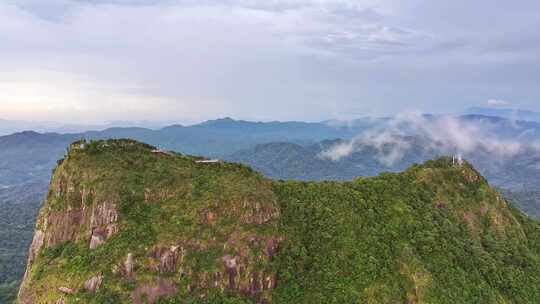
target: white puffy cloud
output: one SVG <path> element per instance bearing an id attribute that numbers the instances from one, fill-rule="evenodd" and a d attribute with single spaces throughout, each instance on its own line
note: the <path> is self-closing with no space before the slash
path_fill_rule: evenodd
<path id="1" fill-rule="evenodd" d="M 490 99 L 485 103 L 490 106 L 499 106 L 508 105 L 509 103 L 507 101 L 498 99 Z"/>

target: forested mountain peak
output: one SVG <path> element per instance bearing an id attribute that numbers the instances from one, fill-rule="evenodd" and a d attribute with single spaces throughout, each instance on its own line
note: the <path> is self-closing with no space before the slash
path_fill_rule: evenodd
<path id="1" fill-rule="evenodd" d="M 391 303 L 538 302 L 540 298 L 540 229 L 538 224 L 510 206 L 469 163 L 446 157 L 413 166 L 401 173 L 385 173 L 378 176 L 345 182 L 272 181 L 246 166 L 227 162 L 201 162 L 202 158 L 164 151 L 133 140 L 75 142 L 53 173 L 46 202 L 39 215 L 26 274 L 19 295 L 19 303 L 186 303 Z"/>

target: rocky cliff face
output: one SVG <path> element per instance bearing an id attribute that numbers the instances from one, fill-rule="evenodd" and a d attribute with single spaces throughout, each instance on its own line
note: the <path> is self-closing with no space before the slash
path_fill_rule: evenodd
<path id="1" fill-rule="evenodd" d="M 540 228 L 537 222 L 528 219 L 508 205 L 469 164 L 457 165 L 445 158 L 410 168 L 402 174 L 388 174 L 347 183 L 328 182 L 316 183 L 270 181 L 245 166 L 227 163 L 201 163 L 194 157 L 157 151 L 151 146 L 128 140 L 74 143 L 53 174 L 47 199 L 40 213 L 29 255 L 27 271 L 19 293 L 19 303 L 407 303 L 462 303 L 484 301 L 488 303 L 513 303 L 534 302 L 540 298 Z"/>
<path id="2" fill-rule="evenodd" d="M 66 158 L 54 172 L 47 200 L 39 216 L 33 241 L 29 253 L 28 266 L 19 296 L 19 303 L 62 303 L 79 294 L 96 294 L 105 288 L 120 299 L 135 303 L 152 302 L 178 294 L 195 294 L 200 298 L 208 297 L 207 290 L 214 289 L 250 297 L 261 303 L 270 301 L 270 291 L 276 287 L 277 277 L 270 264 L 283 238 L 277 231 L 278 207 L 269 183 L 247 168 L 234 166 L 232 176 L 225 167 L 216 169 L 224 172 L 223 176 L 215 175 L 216 166 L 231 166 L 220 164 L 197 164 L 193 158 L 152 152 L 151 147 L 130 141 L 100 142 L 94 149 L 77 143 L 72 145 Z M 126 284 L 132 287 L 122 291 L 112 290 L 115 284 Z M 245 182 L 231 184 L 228 178 L 237 179 L 243 175 L 247 178 Z M 175 180 L 161 181 L 155 175 L 169 179 L 179 173 Z M 65 275 L 58 275 L 58 271 L 66 271 Z M 146 160 L 136 159 L 142 155 Z"/>

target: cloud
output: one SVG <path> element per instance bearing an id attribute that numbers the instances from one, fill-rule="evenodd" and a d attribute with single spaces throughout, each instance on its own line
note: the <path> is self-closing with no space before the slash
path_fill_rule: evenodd
<path id="1" fill-rule="evenodd" d="M 323 158 L 324 159 L 329 159 L 333 161 L 337 161 L 347 156 L 348 156 L 354 152 L 355 145 L 353 141 L 348 141 L 346 142 L 337 144 L 331 147 L 330 149 L 322 151 L 319 156 Z"/>
<path id="2" fill-rule="evenodd" d="M 506 105 L 510 104 L 508 102 L 504 100 L 494 99 L 489 99 L 487 102 L 488 105 L 491 106 L 499 106 Z"/>
<path id="3" fill-rule="evenodd" d="M 535 1 L 518 5 L 493 5 L 487 1 L 440 3 L 422 1 L 356 0 L 282 0 L 268 1 L 246 0 L 50 0 L 10 0 L 0 3 L 0 68 L 14 74 L 9 94 L 0 91 L 0 113 L 18 119 L 41 118 L 68 119 L 70 115 L 60 115 L 48 105 L 69 104 L 65 108 L 84 108 L 89 104 L 96 110 L 87 112 L 87 119 L 97 120 L 101 118 L 99 109 L 118 103 L 118 110 L 107 110 L 107 117 L 146 119 L 145 108 L 152 108 L 152 116 L 164 119 L 204 119 L 222 116 L 267 120 L 278 119 L 323 120 L 352 108 L 372 114 L 389 114 L 414 108 L 443 111 L 455 111 L 467 106 L 470 100 L 481 100 L 488 96 L 504 96 L 512 100 L 533 100 L 540 97 L 537 87 L 540 71 L 538 35 L 534 31 L 540 24 L 535 13 L 540 7 Z M 54 102 L 37 94 L 26 96 L 37 110 L 12 112 L 11 92 L 24 90 L 54 92 Z M 509 16 L 487 26 L 483 21 L 485 15 Z M 42 82 L 43 75 L 62 73 L 65 77 L 48 78 Z M 121 106 L 130 100 L 134 105 L 130 107 Z"/>
<path id="4" fill-rule="evenodd" d="M 197 114 L 188 107 L 183 107 L 179 103 L 164 96 L 148 95 L 143 94 L 138 84 L 127 82 L 123 84 L 117 83 L 113 85 L 77 74 L 73 74 L 54 71 L 28 70 L 19 70 L 21 71 L 0 72 L 0 89 L 5 99 L 0 105 L 4 112 L 23 116 L 28 113 L 48 113 L 47 118 L 51 120 L 72 123 L 102 123 L 103 121 L 114 120 L 117 116 L 118 111 L 123 111 L 150 120 L 157 120 L 162 118 L 162 111 L 166 109 L 171 112 L 179 111 L 186 116 Z M 34 121 L 44 119 L 38 115 L 33 115 L 30 119 Z M 77 103 L 70 102 L 77 99 Z"/>
<path id="5" fill-rule="evenodd" d="M 324 158 L 336 161 L 369 147 L 374 148 L 379 162 L 387 166 L 391 166 L 397 162 L 402 160 L 406 154 L 414 148 L 419 148 L 425 153 L 471 156 L 477 153 L 486 153 L 494 159 L 503 160 L 513 157 L 522 151 L 524 144 L 516 139 L 502 137 L 498 135 L 497 126 L 488 120 L 468 120 L 463 118 L 446 115 L 440 116 L 428 116 L 417 113 L 401 114 L 376 128 L 370 129 L 348 142 L 338 144 L 322 152 L 320 156 Z"/>

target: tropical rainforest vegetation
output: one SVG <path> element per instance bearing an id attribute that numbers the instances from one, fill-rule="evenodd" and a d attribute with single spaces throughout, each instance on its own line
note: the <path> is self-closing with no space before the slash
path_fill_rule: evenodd
<path id="1" fill-rule="evenodd" d="M 91 303 L 129 303 L 140 289 L 157 278 L 164 278 L 175 286 L 175 293 L 159 298 L 164 303 L 245 303 L 260 301 L 280 303 L 534 303 L 540 300 L 540 226 L 508 203 L 470 164 L 456 165 L 447 157 L 413 166 L 401 173 L 384 173 L 376 177 L 360 178 L 347 182 L 271 181 L 246 166 L 223 162 L 210 164 L 198 163 L 201 158 L 171 153 L 155 153 L 153 147 L 132 141 L 99 141 L 78 148 L 80 143 L 73 145 L 66 158 L 55 171 L 46 203 L 40 214 L 37 226 L 49 240 L 58 237 L 56 227 L 44 225 L 46 218 L 56 218 L 83 207 L 92 208 L 105 201 L 114 201 L 118 208 L 118 232 L 96 249 L 88 249 L 89 236 L 94 232 L 84 224 L 75 228 L 75 237 L 65 237 L 54 243 L 46 243 L 30 266 L 29 275 L 23 284 L 23 296 L 49 302 L 64 297 L 68 302 Z M 183 253 L 177 267 L 166 273 L 157 272 L 153 255 L 157 249 L 173 246 L 181 246 Z M 103 284 L 96 294 L 88 293 L 83 286 L 86 279 L 98 274 L 103 275 Z M 135 257 L 134 278 L 130 279 L 118 271 L 129 252 Z M 230 286 L 230 274 L 222 261 L 238 256 L 237 282 Z M 278 278 L 272 287 L 259 289 L 249 284 L 262 277 Z M 267 246 L 279 241 L 279 250 L 269 256 Z M 72 289 L 74 294 L 63 294 L 57 290 L 64 285 Z"/>

